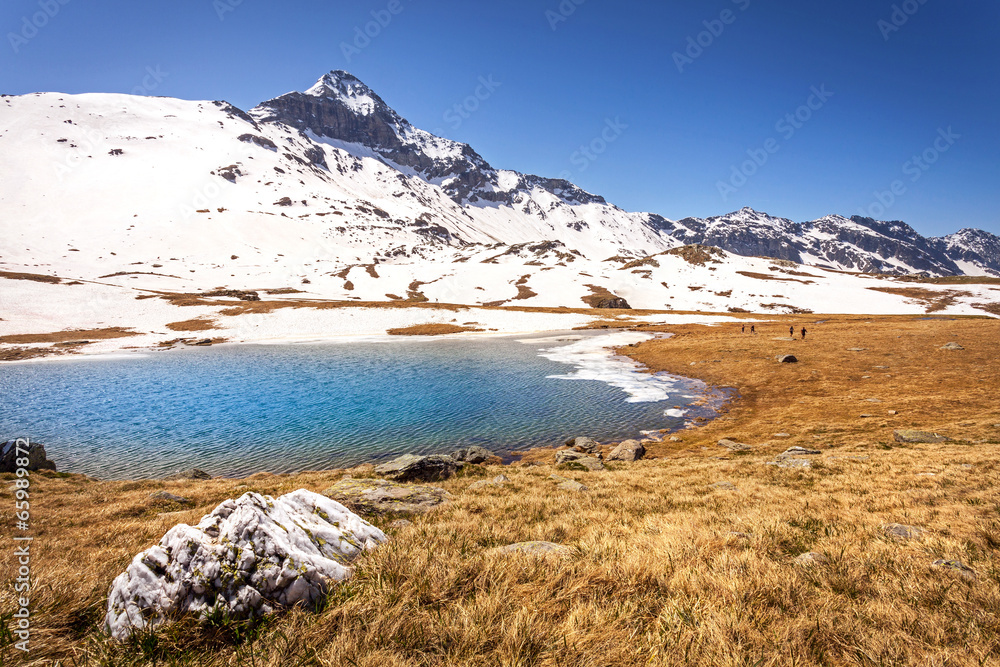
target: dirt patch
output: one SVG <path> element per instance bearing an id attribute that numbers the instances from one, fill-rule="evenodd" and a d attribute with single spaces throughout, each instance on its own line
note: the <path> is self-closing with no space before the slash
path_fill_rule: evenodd
<path id="1" fill-rule="evenodd" d="M 485 330 L 478 328 L 447 324 L 423 324 L 400 328 L 395 328 L 387 330 L 387 334 L 397 336 L 432 336 L 454 334 L 468 332 L 480 332 Z"/>
<path id="2" fill-rule="evenodd" d="M 537 293 L 527 286 L 527 282 L 531 278 L 530 274 L 521 277 L 515 284 L 518 289 L 518 294 L 512 300 L 525 300 L 537 296 Z"/>
<path id="3" fill-rule="evenodd" d="M 62 283 L 62 279 L 58 277 L 49 275 L 28 273 L 14 272 L 0 271 L 0 278 L 19 280 L 23 280 L 54 284 Z"/>
<path id="4" fill-rule="evenodd" d="M 202 317 L 188 320 L 170 323 L 165 327 L 173 331 L 201 331 L 210 330 L 218 328 L 216 322 L 210 318 Z"/>
<path id="5" fill-rule="evenodd" d="M 802 280 L 794 278 L 790 278 L 769 274 L 764 274 L 747 271 L 737 271 L 738 274 L 752 278 L 767 281 L 774 281 L 795 282 L 808 285 L 810 284 L 814 284 L 814 281 Z"/>
<path id="6" fill-rule="evenodd" d="M 39 334 L 17 334 L 0 337 L 0 344 L 30 344 L 63 343 L 71 341 L 94 340 L 103 340 L 130 337 L 141 335 L 130 328 L 114 327 L 102 329 L 64 331 Z"/>

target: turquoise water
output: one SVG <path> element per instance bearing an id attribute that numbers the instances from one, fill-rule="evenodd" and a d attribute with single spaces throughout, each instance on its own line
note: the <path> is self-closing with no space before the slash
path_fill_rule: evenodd
<path id="1" fill-rule="evenodd" d="M 26 436 L 43 443 L 60 470 L 109 479 L 159 477 L 194 466 L 215 475 L 240 476 L 264 470 L 278 473 L 339 467 L 411 453 L 439 453 L 478 443 L 502 454 L 532 446 L 560 444 L 568 436 L 587 435 L 605 441 L 639 436 L 642 429 L 680 428 L 685 419 L 676 407 L 690 403 L 694 382 L 668 376 L 642 376 L 625 363 L 594 352 L 595 338 L 575 342 L 550 336 L 531 339 L 500 338 L 269 346 L 245 345 L 149 353 L 131 358 L 15 364 L 0 366 L 0 440 Z"/>

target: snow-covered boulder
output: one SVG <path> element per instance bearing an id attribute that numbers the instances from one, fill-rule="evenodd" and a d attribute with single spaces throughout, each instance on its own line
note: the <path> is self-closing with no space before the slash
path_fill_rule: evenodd
<path id="1" fill-rule="evenodd" d="M 383 532 L 333 500 L 306 490 L 298 490 L 275 499 L 250 492 L 236 500 L 228 499 L 193 527 L 182 523 L 169 530 L 157 545 L 137 555 L 124 573 L 115 578 L 109 594 L 105 626 L 114 639 L 125 639 L 134 631 L 156 627 L 189 612 L 203 618 L 218 608 L 233 618 L 246 618 L 268 613 L 276 607 L 312 603 L 325 593 L 330 582 L 347 579 L 354 571 L 347 565 L 366 549 L 372 548 L 388 539 Z"/>

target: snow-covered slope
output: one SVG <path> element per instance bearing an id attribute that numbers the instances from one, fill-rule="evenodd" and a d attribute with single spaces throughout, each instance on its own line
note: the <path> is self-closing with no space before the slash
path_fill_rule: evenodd
<path id="1" fill-rule="evenodd" d="M 221 288 L 302 290 L 290 298 L 582 307 L 614 295 L 648 309 L 774 312 L 923 312 L 925 306 L 898 294 L 870 291 L 869 286 L 895 284 L 818 268 L 865 272 L 1000 275 L 1000 239 L 979 230 L 965 230 L 941 239 L 924 239 L 905 224 L 833 216 L 802 224 L 746 209 L 716 218 L 673 221 L 654 214 L 627 212 L 567 182 L 493 168 L 468 145 L 437 137 L 412 126 L 358 79 L 338 70 L 305 91 L 288 93 L 244 112 L 228 104 L 106 94 L 68 95 L 52 93 L 0 97 L 0 272 L 59 276 L 62 283 L 0 279 L 0 335 L 75 327 L 143 325 L 158 330 L 171 321 L 216 314 L 219 309 L 175 308 L 157 300 L 135 301 L 150 290 L 191 294 Z M 725 248 L 715 261 L 696 265 L 672 251 L 695 242 Z M 971 304 L 998 301 L 985 285 L 949 301 L 949 312 L 979 312 Z M 768 256 L 816 265 L 808 277 L 780 276 L 782 265 L 753 256 Z"/>

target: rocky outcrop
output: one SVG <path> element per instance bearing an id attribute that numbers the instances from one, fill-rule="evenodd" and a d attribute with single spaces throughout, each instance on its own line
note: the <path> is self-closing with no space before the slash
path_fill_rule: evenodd
<path id="1" fill-rule="evenodd" d="M 0 446 L 0 472 L 7 473 L 15 473 L 20 467 L 30 471 L 45 470 L 56 470 L 56 464 L 48 459 L 44 446 L 40 443 L 32 442 L 28 439 L 7 441 Z"/>
<path id="2" fill-rule="evenodd" d="M 595 471 L 605 470 L 605 468 L 601 461 L 594 457 L 588 456 L 583 453 L 571 450 L 559 450 L 556 455 L 556 465 L 568 465 L 573 468 Z"/>
<path id="3" fill-rule="evenodd" d="M 193 614 L 202 619 L 220 612 L 232 619 L 245 619 L 265 614 L 279 608 L 314 603 L 325 595 L 331 583 L 348 578 L 354 571 L 347 565 L 363 551 L 387 540 L 385 534 L 335 501 L 304 489 L 274 499 L 254 493 L 225 501 L 193 527 L 182 523 L 169 530 L 157 545 L 137 555 L 126 571 L 114 580 L 108 597 L 105 627 L 114 639 L 125 640 L 133 633 L 155 628 L 182 615 Z"/>
<path id="4" fill-rule="evenodd" d="M 442 488 L 422 485 L 405 485 L 382 479 L 360 479 L 346 478 L 339 481 L 324 491 L 323 495 L 328 496 L 359 514 L 366 516 L 423 514 L 437 508 L 450 501 L 452 496 Z"/>
<path id="5" fill-rule="evenodd" d="M 408 454 L 399 457 L 389 462 L 376 466 L 375 473 L 380 476 L 398 482 L 425 481 L 439 481 L 447 479 L 454 475 L 460 465 L 452 456 L 442 455 L 436 455 L 424 456 Z"/>

